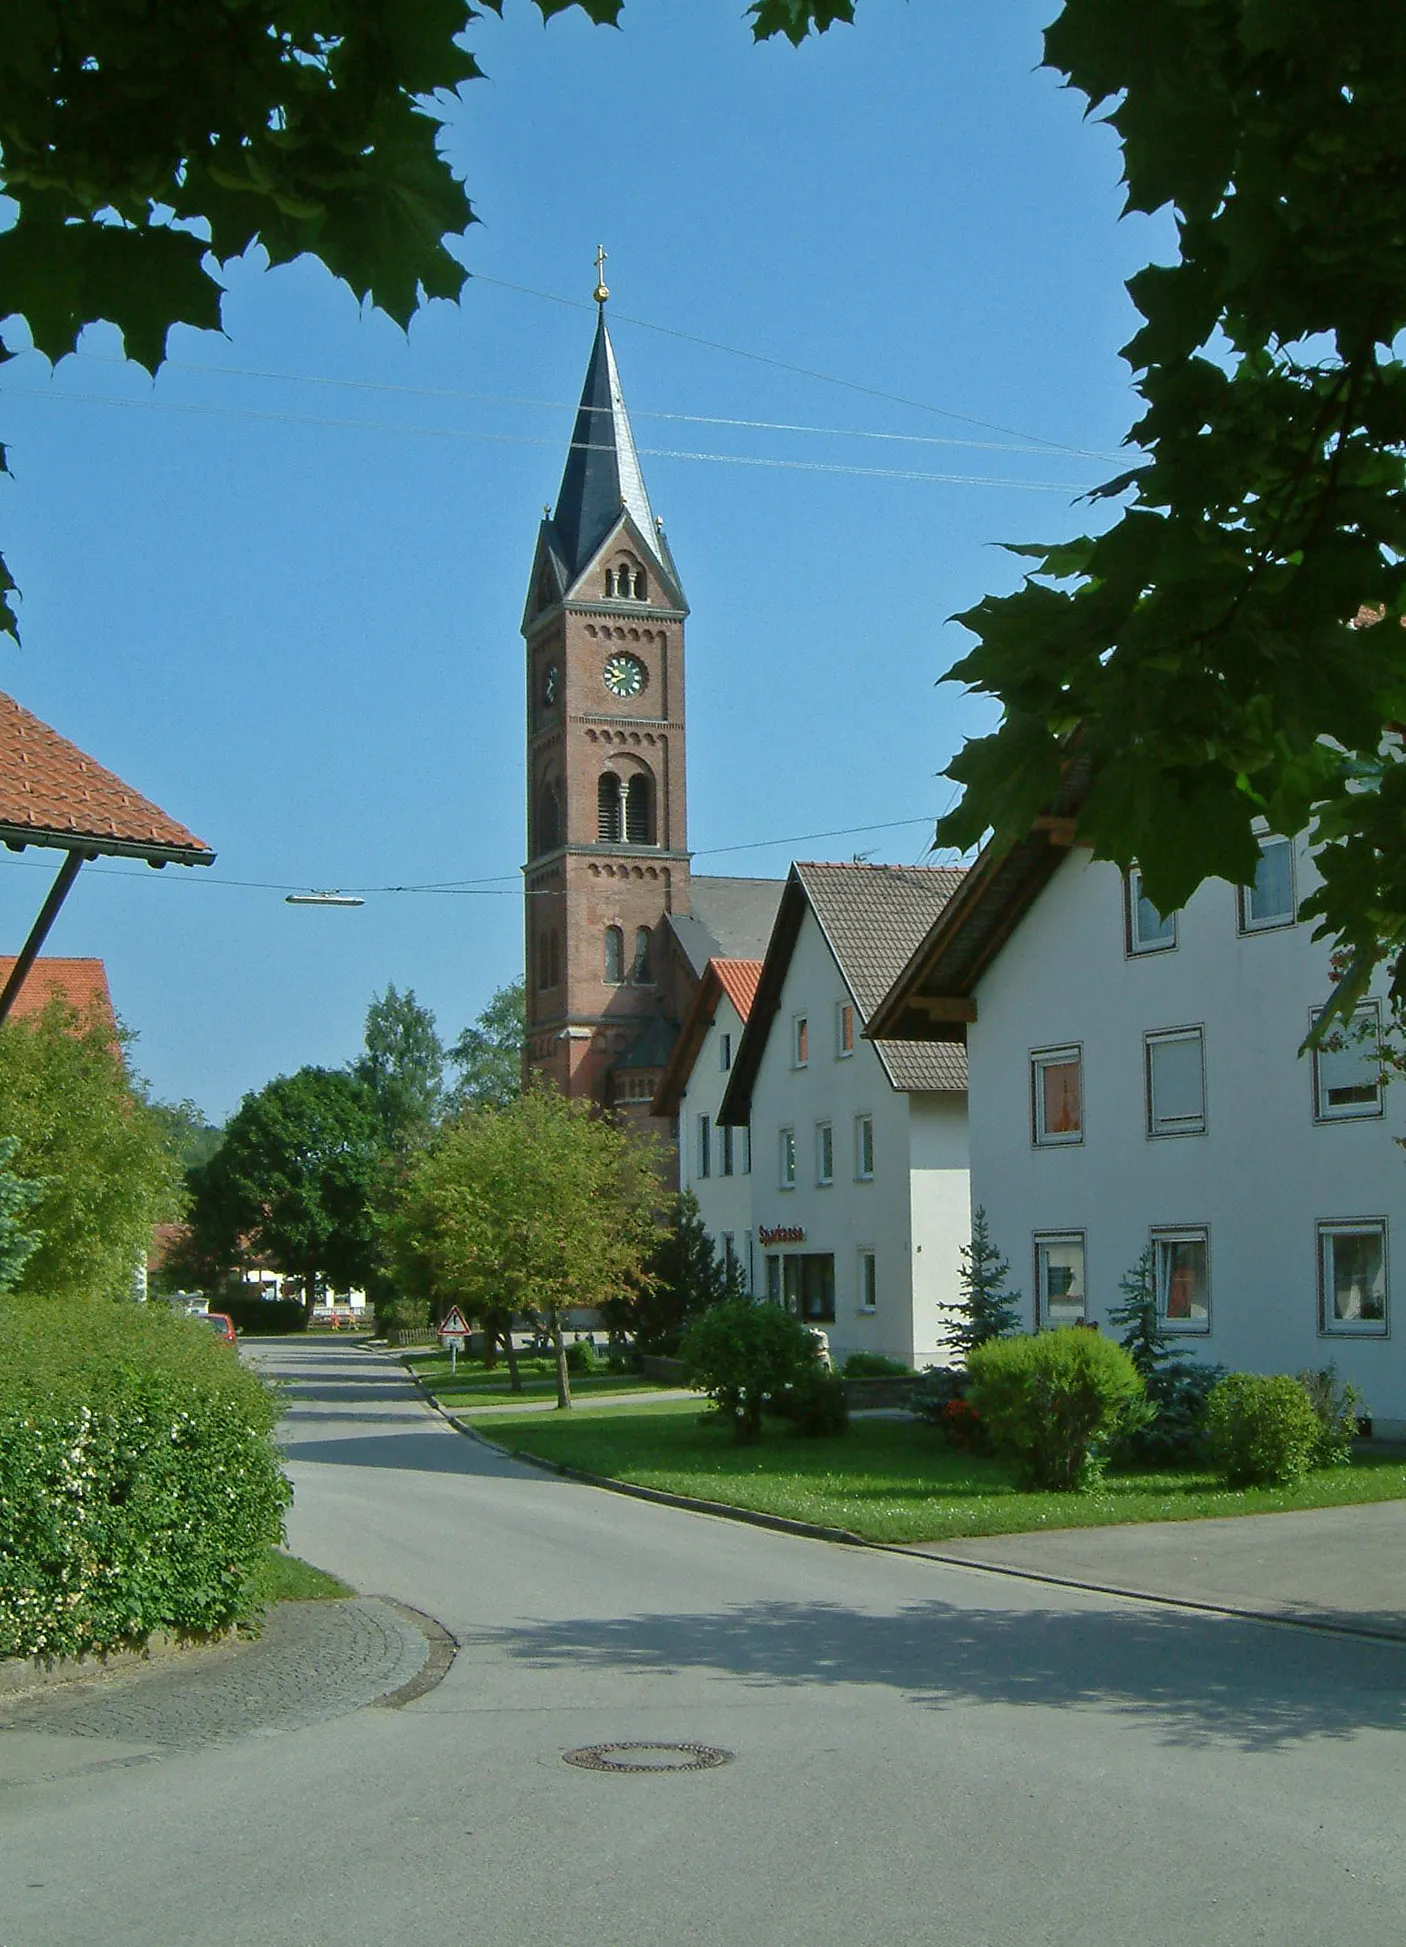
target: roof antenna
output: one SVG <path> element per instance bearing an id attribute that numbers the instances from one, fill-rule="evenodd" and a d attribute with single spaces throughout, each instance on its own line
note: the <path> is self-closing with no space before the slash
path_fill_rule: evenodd
<path id="1" fill-rule="evenodd" d="M 597 284 L 593 295 L 596 302 L 603 306 L 610 296 L 609 290 L 604 280 L 604 266 L 608 256 L 602 244 L 598 244 L 595 262 L 597 271 Z"/>

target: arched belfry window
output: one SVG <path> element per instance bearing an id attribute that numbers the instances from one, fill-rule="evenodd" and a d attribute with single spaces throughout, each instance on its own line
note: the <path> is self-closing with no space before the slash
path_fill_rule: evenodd
<path id="1" fill-rule="evenodd" d="M 623 979 L 623 930 L 617 926 L 608 926 L 605 931 L 604 952 L 604 979 L 607 984 L 620 984 Z"/>
<path id="2" fill-rule="evenodd" d="M 605 591 L 607 600 L 616 599 L 642 602 L 647 599 L 647 583 L 644 570 L 627 562 L 605 570 Z"/>
<path id="3" fill-rule="evenodd" d="M 601 774 L 598 784 L 598 841 L 605 843 L 620 843 L 622 838 L 622 789 L 620 776 L 611 771 L 606 771 Z"/>
<path id="4" fill-rule="evenodd" d="M 631 976 L 632 980 L 639 983 L 649 983 L 652 978 L 650 962 L 651 930 L 644 926 L 637 928 L 635 942 L 635 953 Z"/>
<path id="5" fill-rule="evenodd" d="M 653 794 L 651 780 L 646 774 L 638 773 L 629 778 L 625 796 L 625 837 L 628 844 L 646 845 L 654 844 Z"/>

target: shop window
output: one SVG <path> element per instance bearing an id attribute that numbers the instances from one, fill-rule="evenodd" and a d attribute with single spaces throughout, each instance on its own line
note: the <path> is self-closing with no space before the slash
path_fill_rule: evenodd
<path id="1" fill-rule="evenodd" d="M 834 1258 L 832 1254 L 808 1253 L 788 1254 L 782 1258 L 784 1298 L 787 1308 L 808 1324 L 825 1324 L 835 1320 Z"/>

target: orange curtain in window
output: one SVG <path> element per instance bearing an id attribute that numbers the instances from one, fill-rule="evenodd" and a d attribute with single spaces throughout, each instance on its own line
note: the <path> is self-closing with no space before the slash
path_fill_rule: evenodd
<path id="1" fill-rule="evenodd" d="M 1079 1078 L 1080 1066 L 1078 1062 L 1045 1064 L 1042 1071 L 1044 1098 L 1044 1129 L 1047 1134 L 1078 1133 L 1081 1127 Z"/>

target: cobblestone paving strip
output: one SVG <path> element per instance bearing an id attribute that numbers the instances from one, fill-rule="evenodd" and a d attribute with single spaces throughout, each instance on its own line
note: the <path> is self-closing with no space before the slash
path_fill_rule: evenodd
<path id="1" fill-rule="evenodd" d="M 9 1732 L 42 1733 L 57 1739 L 89 1738 L 168 1750 L 191 1750 L 254 1736 L 273 1735 L 346 1714 L 373 1703 L 402 1700 L 431 1662 L 432 1646 L 442 1675 L 453 1649 L 435 1645 L 411 1613 L 386 1600 L 365 1597 L 336 1601 L 282 1604 L 271 1611 L 262 1637 L 226 1655 L 183 1668 L 178 1658 L 134 1669 L 0 1702 L 0 1740 Z"/>

